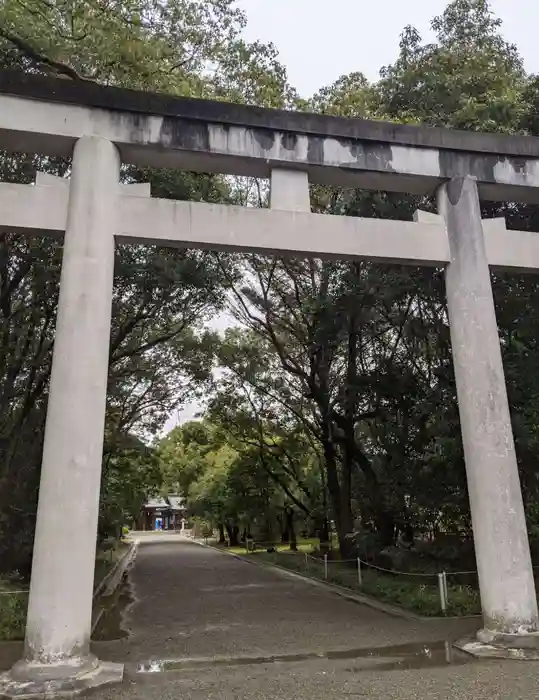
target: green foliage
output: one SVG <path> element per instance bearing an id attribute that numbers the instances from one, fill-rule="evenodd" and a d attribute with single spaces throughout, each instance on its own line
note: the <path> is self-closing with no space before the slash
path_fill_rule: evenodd
<path id="1" fill-rule="evenodd" d="M 9 584 L 0 581 L 0 641 L 7 641 L 22 640 L 24 637 L 28 599 L 28 592 L 19 592 L 21 586 L 15 583 Z"/>
<path id="2" fill-rule="evenodd" d="M 106 445 L 102 479 L 99 526 L 99 538 L 115 537 L 119 539 L 124 533 L 124 525 L 131 525 L 138 517 L 147 496 L 161 486 L 161 473 L 159 459 L 155 451 L 133 436 L 126 435 L 121 444 Z"/>
<path id="3" fill-rule="evenodd" d="M 479 131 L 502 131 L 513 132 L 519 130 L 526 109 L 522 97 L 526 84 L 526 76 L 516 48 L 504 41 L 499 32 L 501 22 L 493 16 L 487 0 L 456 0 L 448 4 L 443 14 L 432 21 L 432 28 L 436 35 L 436 43 L 422 44 L 420 34 L 412 27 L 406 27 L 401 38 L 399 56 L 394 64 L 383 69 L 381 82 L 377 85 L 378 111 L 391 119 Z"/>
<path id="4" fill-rule="evenodd" d="M 125 553 L 129 545 L 125 542 L 118 540 L 110 540 L 99 543 L 96 555 L 94 574 L 94 590 L 101 584 L 105 577 L 117 563 Z"/>
<path id="5" fill-rule="evenodd" d="M 404 608 L 428 617 L 443 615 L 440 606 L 440 601 L 438 589 L 436 582 L 426 583 L 421 583 L 417 580 L 413 581 L 408 581 L 398 577 L 385 576 L 377 574 L 367 573 L 360 591 L 389 603 L 398 605 Z M 466 586 L 448 586 L 448 603 L 446 615 L 451 616 L 460 616 L 477 615 L 481 613 L 480 601 L 478 591 Z"/>
<path id="6" fill-rule="evenodd" d="M 222 43 L 228 43 L 236 37 L 242 20 L 240 13 L 233 8 L 231 0 L 215 0 L 205 3 L 188 0 L 175 0 L 166 4 L 152 0 L 136 0 L 105 2 L 96 0 L 74 3 L 61 0 L 37 0 L 31 6 L 14 1 L 3 2 L 0 16 L 1 36 L 24 52 L 44 57 L 43 64 L 58 68 L 57 64 L 67 66 L 62 72 L 71 76 L 79 75 L 106 83 L 113 82 L 144 88 L 160 87 L 170 89 L 182 84 L 190 91 L 195 87 L 190 80 L 195 66 L 200 69 L 206 61 L 214 58 Z"/>
<path id="7" fill-rule="evenodd" d="M 13 55 L 14 48 L 23 66 L 65 76 L 134 88 L 160 91 L 192 96 L 226 98 L 231 100 L 271 106 L 287 106 L 295 100 L 295 94 L 288 84 L 284 69 L 278 61 L 274 47 L 257 42 L 249 45 L 240 36 L 246 19 L 233 0 L 169 0 L 165 3 L 155 0 L 84 0 L 75 3 L 64 0 L 33 0 L 32 4 L 15 0 L 5 0 L 0 7 L 0 48 L 12 63 L 17 60 Z"/>
<path id="8" fill-rule="evenodd" d="M 267 473 L 257 468 L 256 458 L 248 451 L 241 451 L 238 446 L 226 441 L 221 431 L 213 424 L 192 422 L 174 430 L 160 443 L 159 452 L 163 467 L 166 481 L 170 488 L 178 487 L 181 492 L 187 495 L 190 513 L 201 520 L 227 529 L 231 538 L 238 537 L 240 527 L 248 530 L 262 518 L 267 517 L 272 506 L 274 487 Z"/>
<path id="9" fill-rule="evenodd" d="M 436 576 L 426 578 L 391 575 L 378 572 L 371 569 L 362 571 L 362 585 L 358 583 L 357 565 L 353 562 L 340 562 L 330 561 L 328 568 L 328 582 L 378 599 L 389 604 L 398 606 L 427 617 L 444 616 L 441 610 L 437 580 Z M 288 553 L 277 556 L 262 552 L 251 555 L 269 563 L 284 567 L 306 576 L 320 580 L 325 580 L 324 563 L 311 557 L 306 561 L 304 556 Z M 448 603 L 445 616 L 461 616 L 476 615 L 481 613 L 479 594 L 477 590 L 469 586 L 461 585 L 448 585 Z"/>

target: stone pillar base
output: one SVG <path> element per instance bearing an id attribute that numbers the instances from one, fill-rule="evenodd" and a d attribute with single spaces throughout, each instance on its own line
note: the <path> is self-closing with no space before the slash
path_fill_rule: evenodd
<path id="1" fill-rule="evenodd" d="M 124 669 L 123 664 L 99 661 L 94 667 L 77 674 L 76 672 L 71 675 L 57 674 L 55 678 L 48 677 L 47 669 L 39 667 L 32 668 L 28 667 L 28 674 L 23 681 L 20 667 L 14 677 L 10 672 L 0 675 L 0 698 L 30 699 L 60 697 L 72 697 L 86 690 L 102 685 L 122 682 Z"/>
<path id="2" fill-rule="evenodd" d="M 461 639 L 453 645 L 460 650 L 479 658 L 503 658 L 519 660 L 539 660 L 539 633 L 507 634 L 497 633 L 485 629 L 478 631 L 477 636 Z"/>

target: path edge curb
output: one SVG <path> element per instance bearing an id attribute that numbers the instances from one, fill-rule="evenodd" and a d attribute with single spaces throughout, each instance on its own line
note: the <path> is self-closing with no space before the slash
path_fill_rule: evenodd
<path id="1" fill-rule="evenodd" d="M 124 553 L 112 568 L 105 575 L 95 589 L 93 595 L 94 600 L 103 593 L 104 589 L 107 589 L 107 595 L 112 594 L 116 588 L 125 570 L 135 556 L 138 542 L 132 540 Z"/>
<path id="2" fill-rule="evenodd" d="M 136 555 L 138 547 L 138 540 L 130 542 L 129 547 L 112 568 L 102 579 L 94 591 L 93 596 L 94 603 L 98 597 L 103 594 L 108 596 L 112 595 L 120 583 L 125 572 L 134 559 Z M 93 616 L 92 620 L 91 633 L 93 634 L 104 612 L 104 608 L 99 608 Z"/>

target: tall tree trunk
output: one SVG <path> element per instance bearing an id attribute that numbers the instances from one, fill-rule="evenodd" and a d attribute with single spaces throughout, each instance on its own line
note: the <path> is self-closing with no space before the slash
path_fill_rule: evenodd
<path id="1" fill-rule="evenodd" d="M 339 482 L 337 464 L 337 459 L 332 441 L 326 440 L 324 443 L 324 451 L 326 463 L 327 482 L 329 494 L 335 519 L 335 522 L 339 544 L 339 550 L 342 558 L 346 559 L 352 556 L 354 548 L 354 542 L 351 536 L 353 532 L 353 518 L 351 506 L 351 502 L 348 491 L 348 498 L 342 491 Z"/>
<path id="2" fill-rule="evenodd" d="M 290 533 L 288 519 L 287 514 L 287 510 L 286 508 L 280 520 L 281 522 L 281 543 L 286 544 L 290 542 Z"/>
<path id="3" fill-rule="evenodd" d="M 290 549 L 293 551 L 297 551 L 297 541 L 295 528 L 294 517 L 294 508 L 288 508 L 285 510 L 286 526 L 289 535 Z"/>
<path id="4" fill-rule="evenodd" d="M 319 527 L 318 528 L 319 537 L 321 544 L 327 544 L 330 540 L 330 535 L 329 520 L 326 514 L 322 519 Z"/>
<path id="5" fill-rule="evenodd" d="M 378 534 L 380 539 L 380 543 L 383 548 L 393 545 L 395 543 L 397 531 L 394 515 L 386 510 L 381 510 L 377 513 L 376 520 L 376 525 Z"/>
<path id="6" fill-rule="evenodd" d="M 324 469 L 321 470 L 322 485 L 323 491 L 322 490 L 323 506 L 323 517 L 319 527 L 318 527 L 320 543 L 327 544 L 330 540 L 330 531 L 328 515 L 328 505 L 327 498 L 328 494 L 327 483 L 327 478 Z"/>
<path id="7" fill-rule="evenodd" d="M 237 547 L 240 545 L 239 538 L 239 527 L 227 522 L 225 525 L 229 540 L 230 547 Z"/>
<path id="8" fill-rule="evenodd" d="M 218 526 L 219 534 L 219 544 L 225 544 L 226 541 L 225 530 L 224 526 L 221 522 Z"/>
<path id="9" fill-rule="evenodd" d="M 340 551 L 343 558 L 348 558 L 355 554 L 355 544 L 353 536 L 354 524 L 351 502 L 352 498 L 352 475 L 356 460 L 355 422 L 358 399 L 357 388 L 358 384 L 357 373 L 357 338 L 358 315 L 355 309 L 350 312 L 348 322 L 348 346 L 346 379 L 344 399 L 344 413 L 340 427 L 343 432 L 342 447 L 343 455 L 341 469 L 341 530 L 339 534 Z M 352 263 L 352 273 L 356 279 L 360 279 L 361 263 Z"/>

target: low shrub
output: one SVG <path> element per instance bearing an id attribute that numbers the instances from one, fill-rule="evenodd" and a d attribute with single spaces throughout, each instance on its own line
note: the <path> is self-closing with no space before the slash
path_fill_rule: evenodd
<path id="1" fill-rule="evenodd" d="M 24 638 L 28 600 L 28 592 L 10 592 L 8 587 L 0 587 L 0 640 L 7 641 L 20 640 Z"/>
<path id="2" fill-rule="evenodd" d="M 435 575 L 426 577 L 420 576 L 400 576 L 388 574 L 364 567 L 362 571 L 362 585 L 359 584 L 357 567 L 354 562 L 341 562 L 332 559 L 328 564 L 328 582 L 368 595 L 390 604 L 397 605 L 424 616 L 442 616 L 437 579 Z M 313 578 L 325 580 L 325 570 L 324 561 L 298 554 L 286 553 L 268 554 L 260 551 L 256 556 L 289 569 Z M 464 585 L 448 585 L 448 604 L 445 614 L 449 616 L 463 616 L 480 614 L 481 610 L 479 592 L 470 586 Z"/>

